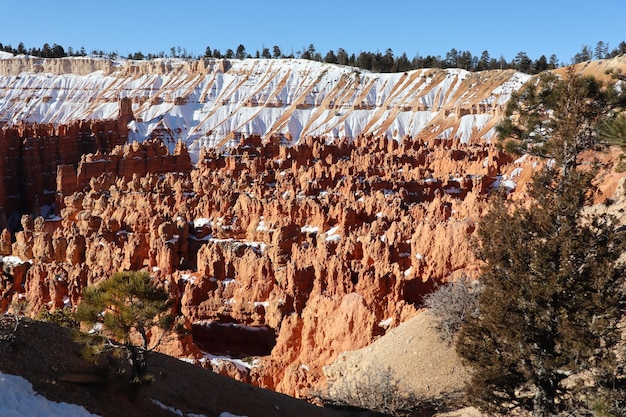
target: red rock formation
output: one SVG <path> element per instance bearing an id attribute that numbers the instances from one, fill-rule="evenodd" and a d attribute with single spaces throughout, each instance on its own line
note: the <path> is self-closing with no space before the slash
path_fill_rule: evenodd
<path id="1" fill-rule="evenodd" d="M 57 176 L 58 166 L 71 165 L 76 166 L 83 154 L 99 150 L 107 152 L 127 140 L 127 131 L 118 134 L 118 121 L 92 121 L 88 122 L 75 122 L 69 125 L 54 126 L 50 125 L 23 125 L 15 127 L 3 127 L 0 131 L 0 155 L 2 159 L 0 166 L 1 173 L 0 182 L 0 198 L 3 203 L 4 213 L 9 220 L 14 213 L 26 212 L 39 215 L 43 206 L 52 206 L 55 202 L 56 189 L 60 182 L 67 187 L 72 187 L 71 179 L 67 177 L 68 170 Z M 14 221 L 9 226 L 16 228 L 18 224 Z M 6 223 L 0 226 L 7 227 Z"/>
<path id="2" fill-rule="evenodd" d="M 478 269 L 470 239 L 486 206 L 486 198 L 499 174 L 518 182 L 512 196 L 525 193 L 523 184 L 533 171 L 533 160 L 514 161 L 493 147 L 442 141 L 430 144 L 405 138 L 400 143 L 370 136 L 328 144 L 311 137 L 291 148 L 254 138 L 243 138 L 239 146 L 223 155 L 215 150 L 204 151 L 196 167 L 192 167 L 184 147 L 180 143 L 173 156 L 157 141 L 115 147 L 111 152 L 99 152 L 83 156 L 77 166 L 59 166 L 56 181 L 62 221 L 52 222 L 25 217 L 9 253 L 10 235 L 5 231 L 0 238 L 0 252 L 32 261 L 12 267 L 13 281 L 5 278 L 0 289 L 3 307 L 20 294 L 27 296 L 33 313 L 42 308 L 58 308 L 79 303 L 81 289 L 104 279 L 119 270 L 148 269 L 168 287 L 176 302 L 174 309 L 190 330 L 200 322 L 214 322 L 220 331 L 220 350 L 251 356 L 242 351 L 246 337 L 253 341 L 256 329 L 267 328 L 275 335 L 270 353 L 249 370 L 232 365 L 215 365 L 217 371 L 263 386 L 301 397 L 325 384 L 322 368 L 345 350 L 366 346 L 388 329 L 411 317 L 421 306 L 421 297 L 436 284 Z M 166 349 L 169 353 L 201 356 L 189 338 L 170 342 Z"/>

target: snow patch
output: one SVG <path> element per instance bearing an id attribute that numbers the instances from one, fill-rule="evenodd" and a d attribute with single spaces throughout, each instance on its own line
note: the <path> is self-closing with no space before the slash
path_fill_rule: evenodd
<path id="1" fill-rule="evenodd" d="M 378 326 L 381 327 L 386 328 L 390 326 L 393 320 L 393 317 L 389 317 L 389 318 L 383 320 L 378 323 Z"/>
<path id="2" fill-rule="evenodd" d="M 78 405 L 61 402 L 61 403 L 50 401 L 35 392 L 31 384 L 25 379 L 18 376 L 0 373 L 0 415 L 10 417 L 62 416 L 67 417 L 99 417 L 98 415 L 90 413 L 83 407 Z"/>

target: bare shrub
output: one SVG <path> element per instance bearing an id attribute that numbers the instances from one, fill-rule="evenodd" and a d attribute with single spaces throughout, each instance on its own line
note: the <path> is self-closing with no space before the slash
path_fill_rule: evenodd
<path id="1" fill-rule="evenodd" d="M 363 371 L 345 375 L 341 378 L 329 383 L 328 391 L 323 402 L 336 406 L 348 406 L 373 411 L 387 415 L 398 416 L 410 415 L 413 411 L 427 407 L 431 409 L 431 405 L 419 400 L 414 394 L 402 389 L 400 381 L 394 375 L 393 371 L 389 368 L 384 368 L 378 365 L 368 365 Z"/>
<path id="2" fill-rule="evenodd" d="M 474 316 L 478 314 L 478 307 L 477 298 L 482 289 L 479 282 L 464 275 L 462 277 L 448 284 L 438 286 L 434 292 L 427 294 L 424 298 L 424 303 L 435 320 L 435 327 L 439 334 L 442 340 L 449 344 L 452 343 L 460 328 L 462 323 L 470 316 Z"/>
<path id="3" fill-rule="evenodd" d="M 25 315 L 28 308 L 28 301 L 23 296 L 18 296 L 18 298 L 14 299 L 9 306 L 9 310 L 12 314 L 14 319 L 14 323 L 13 332 L 15 333 L 20 325 L 20 321 Z"/>

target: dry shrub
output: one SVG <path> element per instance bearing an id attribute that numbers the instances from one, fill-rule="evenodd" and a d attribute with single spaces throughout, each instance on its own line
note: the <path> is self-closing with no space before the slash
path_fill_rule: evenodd
<path id="1" fill-rule="evenodd" d="M 478 314 L 478 307 L 477 298 L 482 288 L 479 282 L 464 275 L 455 281 L 445 285 L 438 286 L 434 292 L 427 294 L 424 298 L 424 303 L 435 320 L 435 327 L 439 334 L 442 340 L 449 344 L 453 342 L 463 322 L 469 317 Z"/>

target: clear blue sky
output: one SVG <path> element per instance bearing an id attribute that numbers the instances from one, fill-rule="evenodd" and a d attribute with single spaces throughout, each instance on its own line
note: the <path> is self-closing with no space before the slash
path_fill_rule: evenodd
<path id="1" fill-rule="evenodd" d="M 172 46 L 179 46 L 194 54 L 203 54 L 207 46 L 224 51 L 228 48 L 235 50 L 242 43 L 249 54 L 277 44 L 285 54 L 299 51 L 311 44 L 323 55 L 340 47 L 357 55 L 360 51 L 383 52 L 390 47 L 397 57 L 405 51 L 409 59 L 417 55 L 444 55 L 452 48 L 478 55 L 487 49 L 492 57 L 510 60 L 519 52 L 524 50 L 532 60 L 555 53 L 561 62 L 568 63 L 583 45 L 595 46 L 598 41 L 605 41 L 612 50 L 620 41 L 626 41 L 626 0 L 595 0 L 591 2 L 544 0 L 380 0 L 314 0 L 310 1 L 206 0 L 151 1 L 139 0 L 58 0 L 0 0 L 0 42 L 15 47 L 22 41 L 27 48 L 40 47 L 46 42 L 76 49 L 115 51 L 124 56 L 131 52 L 156 53 L 163 50 L 167 54 Z"/>

